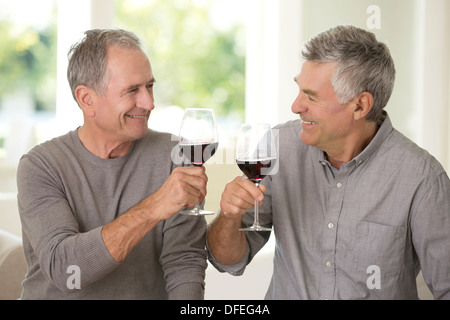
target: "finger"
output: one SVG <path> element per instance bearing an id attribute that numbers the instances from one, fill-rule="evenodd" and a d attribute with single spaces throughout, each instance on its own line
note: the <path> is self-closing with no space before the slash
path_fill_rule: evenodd
<path id="1" fill-rule="evenodd" d="M 187 183 L 192 187 L 198 191 L 200 192 L 202 199 L 206 197 L 207 191 L 207 178 L 195 176 L 187 176 L 185 182 Z"/>
<path id="2" fill-rule="evenodd" d="M 189 175 L 200 176 L 207 178 L 206 174 L 206 170 L 204 166 L 196 167 L 197 166 L 194 166 L 190 167 L 179 167 L 174 169 L 173 172 L 177 172 L 184 173 Z"/>
<path id="3" fill-rule="evenodd" d="M 205 197 L 201 190 L 193 186 L 185 181 L 179 181 L 174 185 L 174 189 L 172 194 L 173 196 L 172 200 L 177 199 L 177 202 L 181 204 L 182 207 L 191 207 L 198 203 L 202 201 Z M 171 197 L 167 200 L 171 201 Z"/>
<path id="4" fill-rule="evenodd" d="M 250 180 L 242 177 L 242 178 L 237 180 L 237 184 L 241 186 L 244 189 L 250 194 L 253 200 L 255 200 L 262 201 L 264 197 L 265 187 L 266 186 L 259 185 L 258 187 Z"/>
<path id="5" fill-rule="evenodd" d="M 266 186 L 262 184 L 259 184 L 259 187 L 264 195 L 265 191 L 266 193 Z"/>
<path id="6" fill-rule="evenodd" d="M 171 177 L 173 176 L 174 179 L 190 182 L 194 183 L 195 185 L 199 185 L 206 184 L 208 180 L 208 177 L 206 176 L 205 169 L 202 167 L 181 167 L 173 170 Z"/>
<path id="7" fill-rule="evenodd" d="M 224 210 L 225 211 L 236 211 L 247 210 L 253 207 L 254 203 L 254 200 L 250 197 L 245 197 L 240 195 L 236 193 L 237 194 L 227 194 L 230 195 L 225 194 L 222 196 L 221 201 L 221 206 Z"/>
<path id="8" fill-rule="evenodd" d="M 203 167 L 184 167 L 182 168 L 177 168 L 180 169 L 175 172 L 175 173 L 178 177 L 178 179 L 181 179 L 186 182 L 197 188 L 201 191 L 204 196 L 206 196 L 206 187 L 208 180 L 208 178 L 205 172 L 205 168 Z"/>
<path id="9" fill-rule="evenodd" d="M 232 181 L 227 184 L 223 193 L 222 192 L 221 205 L 222 211 L 234 215 L 241 215 L 245 213 L 245 211 L 253 207 L 254 203 L 253 197 L 244 186 L 246 185 L 241 182 L 242 178 L 238 177 Z M 257 187 L 253 185 L 252 187 Z"/>

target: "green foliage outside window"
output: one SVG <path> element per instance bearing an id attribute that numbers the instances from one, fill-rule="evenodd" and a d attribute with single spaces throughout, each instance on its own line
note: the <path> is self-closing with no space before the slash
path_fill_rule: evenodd
<path id="1" fill-rule="evenodd" d="M 140 6 L 133 6 L 127 1 L 116 1 L 116 25 L 121 28 L 127 29 L 137 33 L 144 41 L 152 66 L 153 72 L 157 81 L 155 89 L 156 105 L 177 105 L 183 108 L 192 107 L 200 107 L 213 108 L 219 117 L 234 116 L 240 120 L 244 119 L 245 87 L 245 55 L 243 41 L 243 26 L 235 25 L 225 30 L 214 28 L 208 12 L 208 1 L 204 1 L 204 5 L 195 5 L 195 1 L 187 0 L 168 1 L 164 0 L 154 0 Z"/>
<path id="2" fill-rule="evenodd" d="M 22 25 L 18 26 L 12 21 L 5 17 L 1 17 L 0 22 L 0 73 L 1 77 L 0 86 L 0 109 L 2 105 L 2 98 L 9 94 L 17 93 L 30 94 L 34 104 L 35 110 L 55 110 L 56 98 L 56 50 L 57 40 L 56 15 L 52 15 L 56 18 L 48 23 L 47 27 L 39 30 L 30 25 L 26 26 Z"/>
<path id="3" fill-rule="evenodd" d="M 134 6 L 125 0 L 115 1 L 116 9 L 116 26 L 136 32 L 144 40 L 152 65 L 153 71 L 157 81 L 155 90 L 156 106 L 177 105 L 183 108 L 192 107 L 204 107 L 213 108 L 218 116 L 234 116 L 242 120 L 244 116 L 245 90 L 245 56 L 243 28 L 239 25 L 235 25 L 225 30 L 215 28 L 208 13 L 209 7 L 213 1 L 203 1 L 203 5 L 198 5 L 199 1 L 187 0 L 164 0 L 140 1 L 141 6 Z M 32 97 L 35 111 L 55 111 L 56 102 L 57 9 L 55 1 L 51 18 L 44 28 L 36 28 L 32 25 L 18 26 L 5 15 L 0 15 L 0 112 L 3 99 L 6 95 L 15 93 L 28 94 Z"/>

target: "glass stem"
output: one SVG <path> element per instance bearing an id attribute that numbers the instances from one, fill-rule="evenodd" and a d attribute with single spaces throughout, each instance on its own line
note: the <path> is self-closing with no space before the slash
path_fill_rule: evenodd
<path id="1" fill-rule="evenodd" d="M 258 202 L 255 198 L 254 207 L 254 226 L 258 226 L 259 228 L 259 207 Z M 258 188 L 259 184 L 259 183 L 255 183 L 255 184 Z"/>

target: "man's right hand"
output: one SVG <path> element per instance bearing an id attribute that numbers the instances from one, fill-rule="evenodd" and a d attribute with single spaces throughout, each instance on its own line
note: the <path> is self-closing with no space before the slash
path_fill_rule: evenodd
<path id="1" fill-rule="evenodd" d="M 260 205 L 264 197 L 265 186 L 261 185 L 258 187 L 250 180 L 242 176 L 239 176 L 227 184 L 221 198 L 220 206 L 225 217 L 234 219 L 238 217 L 239 218 L 249 209 L 254 208 L 254 201 L 257 200 Z"/>
<path id="2" fill-rule="evenodd" d="M 251 181 L 244 177 L 237 177 L 227 184 L 223 193 L 220 204 L 221 208 L 220 212 L 213 222 L 208 226 L 207 236 L 209 249 L 216 260 L 223 265 L 229 265 L 234 264 L 241 260 L 246 250 L 246 243 L 245 232 L 240 231 L 242 215 L 249 209 L 254 208 L 255 198 L 261 204 L 264 196 L 265 186 L 261 185 L 258 187 Z"/>
<path id="3" fill-rule="evenodd" d="M 115 220 L 105 225 L 102 230 L 102 236 L 106 246 L 111 255 L 116 261 L 121 262 L 142 239 L 147 233 L 155 227 L 158 223 L 171 217 L 184 207 L 191 207 L 204 199 L 206 195 L 206 190 L 207 178 L 204 167 L 183 167 L 175 169 L 159 190 L 154 193 L 130 209 L 124 214 L 120 216 Z"/>
<path id="4" fill-rule="evenodd" d="M 182 167 L 174 169 L 173 171 L 161 188 L 145 200 L 152 208 L 153 212 L 158 215 L 161 221 L 169 218 L 175 214 L 184 207 L 191 207 L 205 199 L 207 191 L 207 183 L 208 179 L 205 173 L 205 168 L 203 167 Z"/>

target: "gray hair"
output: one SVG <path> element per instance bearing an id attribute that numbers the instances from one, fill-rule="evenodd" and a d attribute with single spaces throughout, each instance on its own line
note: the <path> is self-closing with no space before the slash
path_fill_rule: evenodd
<path id="1" fill-rule="evenodd" d="M 69 62 L 67 72 L 67 76 L 73 97 L 76 101 L 75 89 L 80 85 L 84 85 L 94 90 L 97 94 L 102 95 L 106 94 L 108 81 L 109 81 L 106 68 L 107 58 L 107 50 L 109 46 L 116 46 L 130 48 L 142 49 L 142 45 L 140 39 L 133 33 L 125 30 L 117 29 L 93 29 L 85 32 L 85 35 L 83 39 L 71 47 L 68 53 Z"/>
<path id="2" fill-rule="evenodd" d="M 322 63 L 334 63 L 337 67 L 332 79 L 332 85 L 335 90 L 338 99 L 341 104 L 347 103 L 363 92 L 368 92 L 372 94 L 374 98 L 374 103 L 371 110 L 365 118 L 369 121 L 377 121 L 382 118 L 383 110 L 387 103 L 391 95 L 395 80 L 395 66 L 388 47 L 383 43 L 378 41 L 373 33 L 353 26 L 337 26 L 321 33 L 314 37 L 306 44 L 302 54 L 307 61 L 312 61 Z"/>

